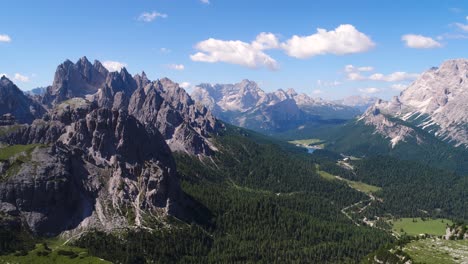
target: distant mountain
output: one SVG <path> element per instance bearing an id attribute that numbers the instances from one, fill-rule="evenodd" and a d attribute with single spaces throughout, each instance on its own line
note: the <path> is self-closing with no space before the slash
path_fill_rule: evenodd
<path id="1" fill-rule="evenodd" d="M 41 117 L 45 113 L 45 109 L 41 105 L 30 98 L 23 93 L 14 83 L 4 76 L 0 77 L 0 115 L 10 114 L 20 123 L 30 123 L 36 118 Z"/>
<path id="2" fill-rule="evenodd" d="M 375 127 L 377 132 L 391 139 L 393 145 L 412 137 L 417 139 L 412 129 L 404 124 L 398 124 L 391 120 L 393 118 L 398 119 L 413 125 L 438 138 L 455 146 L 463 146 L 468 148 L 468 60 L 462 59 L 445 61 L 439 68 L 432 68 L 421 75 L 417 80 L 401 93 L 399 97 L 395 97 L 390 101 L 378 101 L 366 111 L 366 113 L 359 119 L 367 124 Z"/>
<path id="3" fill-rule="evenodd" d="M 360 95 L 352 95 L 354 96 L 349 96 L 343 99 L 339 100 L 335 100 L 336 103 L 344 105 L 353 107 L 359 109 L 362 113 L 366 110 L 372 105 L 379 100 L 377 97 L 366 96 Z"/>
<path id="4" fill-rule="evenodd" d="M 32 89 L 28 91 L 25 91 L 26 94 L 33 96 L 41 96 L 45 94 L 47 90 L 47 88 L 45 87 L 38 87 L 33 89 Z"/>
<path id="5" fill-rule="evenodd" d="M 435 166 L 464 173 L 468 172 L 468 112 L 468 60 L 459 59 L 446 61 L 438 68 L 433 68 L 424 73 L 413 83 L 398 96 L 389 101 L 379 100 L 372 105 L 359 118 L 341 126 L 337 126 L 317 131 L 311 131 L 307 136 L 327 140 L 327 148 L 339 152 L 362 156 L 368 156 L 378 154 L 395 156 L 401 159 L 417 160 Z"/>
<path id="6" fill-rule="evenodd" d="M 248 80 L 244 80 L 239 83 L 233 84 L 201 84 L 195 87 L 191 95 L 194 100 L 200 102 L 213 111 L 213 113 L 221 119 L 233 124 L 262 132 L 271 133 L 284 131 L 297 128 L 309 122 L 315 122 L 326 119 L 350 119 L 360 114 L 358 109 L 338 103 L 326 101 L 320 98 L 312 98 L 305 94 L 299 94 L 293 89 L 284 90 L 280 89 L 274 92 L 268 93 L 262 90 L 257 83 Z"/>

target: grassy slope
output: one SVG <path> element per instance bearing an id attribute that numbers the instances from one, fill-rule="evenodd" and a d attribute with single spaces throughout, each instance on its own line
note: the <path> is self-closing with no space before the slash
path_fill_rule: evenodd
<path id="1" fill-rule="evenodd" d="M 319 175 L 325 179 L 330 180 L 339 180 L 343 181 L 347 184 L 352 188 L 361 192 L 367 193 L 368 194 L 377 192 L 381 190 L 381 188 L 377 186 L 370 185 L 362 182 L 345 179 L 331 174 L 325 171 L 320 170 L 317 165 L 317 167 Z"/>
<path id="2" fill-rule="evenodd" d="M 44 146 L 40 144 L 31 144 L 29 145 L 14 145 L 1 148 L 0 149 L 0 161 L 5 160 L 3 161 L 10 159 L 10 158 L 23 152 L 27 154 L 31 153 L 36 147 Z"/>
<path id="3" fill-rule="evenodd" d="M 409 235 L 414 236 L 421 234 L 438 235 L 445 235 L 447 225 L 451 225 L 452 221 L 445 219 L 427 219 L 424 221 L 420 218 L 415 218 L 416 222 L 413 222 L 413 218 L 402 218 L 392 221 L 393 225 L 392 230 L 397 233 L 401 234 L 406 233 Z M 403 232 L 401 231 L 403 228 Z"/>
<path id="4" fill-rule="evenodd" d="M 102 264 L 112 263 L 101 259 L 88 255 L 87 250 L 81 248 L 63 245 L 58 241 L 53 241 L 49 240 L 49 242 L 36 244 L 36 248 L 26 253 L 28 254 L 15 253 L 8 255 L 0 256 L 0 264 L 13 263 L 55 264 L 73 264 L 77 263 Z"/>

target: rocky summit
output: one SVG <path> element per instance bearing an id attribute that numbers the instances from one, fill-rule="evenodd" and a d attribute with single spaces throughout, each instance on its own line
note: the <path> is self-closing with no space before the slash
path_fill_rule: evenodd
<path id="1" fill-rule="evenodd" d="M 186 92 L 176 83 L 166 78 L 154 81 L 150 81 L 144 72 L 140 75 L 131 76 L 126 69 L 122 68 L 119 72 L 109 72 L 97 59 L 92 65 L 85 56 L 74 63 L 68 60 L 58 66 L 54 78 L 53 85 L 48 87 L 45 93 L 41 98 L 42 103 L 49 108 L 52 108 L 60 103 L 73 98 L 83 98 L 95 103 L 100 107 L 127 111 L 136 118 L 149 129 L 158 129 L 173 151 L 180 151 L 193 154 L 209 155 L 213 153 L 213 147 L 210 141 L 210 134 L 215 133 L 220 125 L 208 109 L 194 102 Z"/>

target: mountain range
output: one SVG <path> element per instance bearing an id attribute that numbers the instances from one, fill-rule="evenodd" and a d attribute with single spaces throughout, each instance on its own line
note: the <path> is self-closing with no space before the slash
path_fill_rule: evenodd
<path id="1" fill-rule="evenodd" d="M 327 101 L 320 98 L 313 98 L 304 93 L 298 94 L 294 89 L 290 88 L 285 91 L 281 89 L 276 91 L 267 93 L 260 88 L 257 83 L 249 80 L 244 80 L 235 84 L 200 84 L 193 89 L 191 96 L 194 100 L 200 102 L 213 112 L 218 118 L 229 123 L 269 134 L 273 134 L 276 132 L 283 132 L 287 130 L 296 129 L 304 124 L 326 122 L 326 120 L 348 120 L 353 118 L 362 113 L 362 109 L 375 102 L 376 98 L 355 96 L 339 101 Z"/>
<path id="2" fill-rule="evenodd" d="M 216 150 L 210 138 L 223 128 L 207 108 L 194 102 L 179 85 L 166 78 L 150 82 L 144 73 L 132 77 L 124 68 L 119 72 L 109 72 L 98 60 L 91 64 L 84 56 L 76 64 L 68 60 L 57 67 L 53 83 L 42 95 L 27 96 L 6 77 L 2 77 L 0 83 L 1 118 L 0 141 L 6 144 L 0 159 L 0 173 L 3 177 L 0 186 L 1 211 L 26 224 L 29 230 L 37 234 L 54 235 L 67 231 L 73 233 L 91 229 L 112 230 L 128 226 L 147 226 L 148 217 L 171 215 L 184 219 L 184 197 L 180 188 L 172 152 L 181 152 L 193 155 L 210 156 Z"/>

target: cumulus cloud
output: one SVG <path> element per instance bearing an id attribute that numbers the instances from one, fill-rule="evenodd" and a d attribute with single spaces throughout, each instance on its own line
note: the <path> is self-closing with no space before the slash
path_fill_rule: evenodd
<path id="1" fill-rule="evenodd" d="M 15 73 L 14 78 L 16 81 L 23 82 L 29 82 L 29 77 L 21 74 L 19 73 Z"/>
<path id="2" fill-rule="evenodd" d="M 123 68 L 127 66 L 128 65 L 122 62 L 114 61 L 105 61 L 102 63 L 105 68 L 111 72 L 118 71 L 119 71 Z"/>
<path id="3" fill-rule="evenodd" d="M 375 73 L 368 76 L 363 75 L 362 72 L 369 72 L 374 70 L 374 68 L 370 66 L 358 67 L 351 65 L 346 65 L 344 69 L 347 79 L 351 81 L 374 81 L 395 82 L 408 81 L 416 79 L 419 75 L 419 74 L 403 72 L 401 71 L 391 73 L 387 75 L 380 73 Z"/>
<path id="4" fill-rule="evenodd" d="M 379 73 L 372 74 L 372 75 L 368 77 L 369 80 L 378 81 L 391 82 L 408 81 L 416 79 L 419 75 L 419 74 L 410 73 L 404 72 L 395 72 L 387 75 Z"/>
<path id="5" fill-rule="evenodd" d="M 328 81 L 318 80 L 316 81 L 317 85 L 317 86 L 324 87 L 333 87 L 338 86 L 342 84 L 341 82 L 336 80 L 332 81 Z"/>
<path id="6" fill-rule="evenodd" d="M 228 41 L 215 39 L 211 38 L 200 42 L 194 47 L 200 51 L 190 56 L 191 60 L 201 62 L 206 62 L 210 63 L 223 62 L 232 64 L 236 64 L 252 68 L 266 67 L 273 70 L 278 68 L 278 62 L 264 52 L 263 50 L 275 48 L 278 43 L 277 37 L 270 33 L 260 33 L 255 40 L 251 43 L 235 40 Z"/>
<path id="7" fill-rule="evenodd" d="M 370 37 L 358 31 L 352 24 L 339 25 L 335 30 L 328 31 L 324 29 L 318 28 L 317 33 L 307 36 L 299 36 L 295 35 L 284 43 L 281 46 L 289 56 L 303 59 L 318 55 L 330 54 L 341 55 L 365 52 L 374 47 L 375 44 Z"/>
<path id="8" fill-rule="evenodd" d="M 358 67 L 351 65 L 346 65 L 344 68 L 344 70 L 347 74 L 347 78 L 348 80 L 357 81 L 364 80 L 367 78 L 363 76 L 362 77 L 361 72 L 369 72 L 374 70 L 375 69 L 371 66 L 364 66 Z"/>
<path id="9" fill-rule="evenodd" d="M 277 36 L 275 35 L 276 34 L 263 32 L 256 36 L 256 40 L 252 42 L 252 46 L 255 48 L 260 50 L 273 49 L 279 48 L 280 45 Z"/>
<path id="10" fill-rule="evenodd" d="M 180 71 L 185 69 L 185 66 L 182 64 L 171 64 L 167 66 L 169 67 L 169 68 L 174 70 L 178 70 Z"/>
<path id="11" fill-rule="evenodd" d="M 205 62 L 211 63 L 222 62 L 241 65 L 252 68 L 266 67 L 270 69 L 277 69 L 278 65 L 277 61 L 264 52 L 266 50 L 277 49 L 281 49 L 289 56 L 301 59 L 327 54 L 342 55 L 364 52 L 375 46 L 370 37 L 360 32 L 352 25 L 346 24 L 339 26 L 333 30 L 317 29 L 317 33 L 307 36 L 299 36 L 295 35 L 286 41 L 281 43 L 275 34 L 263 32 L 258 35 L 255 40 L 250 43 L 238 40 L 222 40 L 211 38 L 197 43 L 195 48 L 199 51 L 189 57 L 194 61 Z M 358 70 L 365 71 L 371 71 L 372 67 L 363 67 Z"/>
<path id="12" fill-rule="evenodd" d="M 3 42 L 8 43 L 12 41 L 10 36 L 5 34 L 0 34 L 0 42 Z"/>
<path id="13" fill-rule="evenodd" d="M 192 86 L 190 82 L 183 82 L 179 84 L 180 87 L 186 89 L 186 90 L 191 88 Z"/>
<path id="14" fill-rule="evenodd" d="M 401 91 L 407 88 L 409 86 L 405 84 L 394 84 L 390 86 L 392 87 L 391 88 L 394 90 Z"/>
<path id="15" fill-rule="evenodd" d="M 3 76 L 8 78 L 8 75 L 5 73 L 0 73 L 0 78 L 3 77 Z"/>
<path id="16" fill-rule="evenodd" d="M 323 91 L 319 89 L 316 89 L 312 91 L 313 96 L 314 95 L 318 95 L 323 94 Z"/>
<path id="17" fill-rule="evenodd" d="M 160 48 L 160 52 L 163 53 L 169 53 L 172 51 L 170 49 L 166 48 L 162 47 L 164 48 Z"/>
<path id="18" fill-rule="evenodd" d="M 139 21 L 147 22 L 151 22 L 155 20 L 155 19 L 159 17 L 162 18 L 167 18 L 168 16 L 167 14 L 161 13 L 154 11 L 150 12 L 145 12 L 141 14 L 138 18 Z"/>
<path id="19" fill-rule="evenodd" d="M 210 1 L 208 0 L 200 0 L 201 3 L 206 4 L 210 4 Z"/>
<path id="20" fill-rule="evenodd" d="M 377 93 L 381 91 L 379 88 L 371 87 L 367 88 L 361 88 L 360 87 L 359 92 L 367 94 L 373 94 Z"/>
<path id="21" fill-rule="evenodd" d="M 408 35 L 403 35 L 401 39 L 404 41 L 406 46 L 412 48 L 426 49 L 433 48 L 437 48 L 442 47 L 441 43 L 440 43 L 433 39 L 429 37 L 427 37 L 420 35 L 410 34 L 406 34 Z"/>

